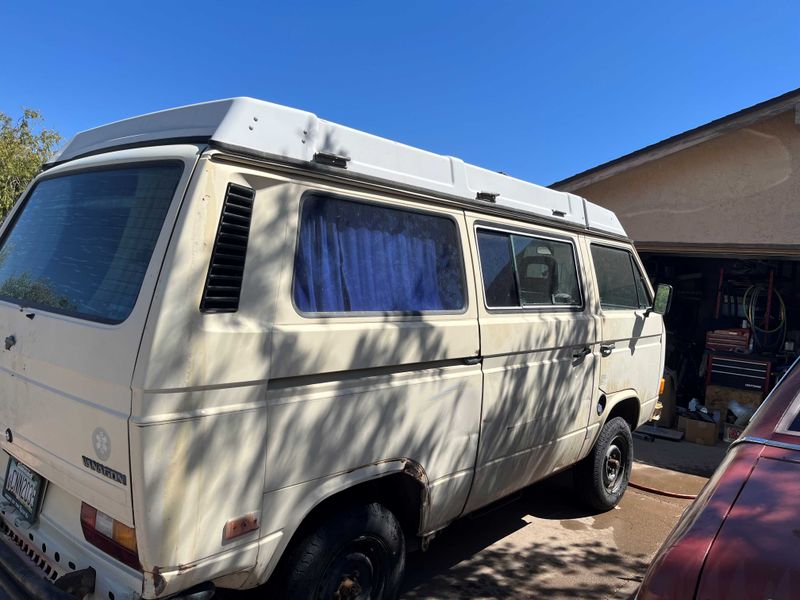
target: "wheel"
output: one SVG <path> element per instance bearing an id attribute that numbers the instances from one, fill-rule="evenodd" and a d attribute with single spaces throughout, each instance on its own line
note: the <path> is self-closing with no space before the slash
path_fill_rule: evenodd
<path id="1" fill-rule="evenodd" d="M 600 511 L 607 511 L 616 506 L 626 490 L 631 471 L 633 456 L 633 442 L 629 425 L 622 417 L 615 417 L 607 422 L 603 427 L 596 443 L 590 454 L 577 465 L 574 474 L 576 486 L 586 502 L 593 508 Z"/>
<path id="2" fill-rule="evenodd" d="M 382 505 L 375 503 L 349 509 L 330 518 L 298 543 L 287 557 L 285 579 L 279 585 L 280 597 L 295 599 L 332 600 L 393 600 L 398 595 L 405 564 L 405 541 L 402 529 L 395 516 Z"/>

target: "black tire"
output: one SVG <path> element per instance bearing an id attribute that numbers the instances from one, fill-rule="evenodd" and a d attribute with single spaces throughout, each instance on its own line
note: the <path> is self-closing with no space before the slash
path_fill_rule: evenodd
<path id="1" fill-rule="evenodd" d="M 378 503 L 373 503 L 351 508 L 333 515 L 300 541 L 287 556 L 285 576 L 276 591 L 280 597 L 301 600 L 393 600 L 397 597 L 405 566 L 405 538 L 401 527 L 394 514 Z"/>
<path id="2" fill-rule="evenodd" d="M 633 441 L 629 425 L 622 417 L 615 417 L 604 424 L 593 450 L 574 469 L 574 479 L 577 490 L 589 506 L 599 511 L 608 511 L 616 506 L 625 492 L 630 476 L 633 459 Z"/>

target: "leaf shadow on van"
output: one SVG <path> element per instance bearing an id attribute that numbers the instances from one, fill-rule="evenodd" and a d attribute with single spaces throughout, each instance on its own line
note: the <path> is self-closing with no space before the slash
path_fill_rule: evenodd
<path id="1" fill-rule="evenodd" d="M 243 167 L 216 166 L 203 182 L 203 199 L 179 220 L 163 271 L 175 276 L 159 285 L 140 357 L 151 356 L 147 364 L 136 366 L 147 393 L 134 389 L 132 449 L 137 448 L 134 496 L 137 513 L 147 516 L 135 525 L 143 540 L 141 561 L 157 586 L 159 570 L 189 572 L 198 560 L 219 555 L 212 569 L 198 573 L 197 583 L 219 573 L 242 572 L 227 582 L 231 586 L 250 585 L 275 566 L 266 546 L 260 553 L 252 541 L 283 529 L 284 535 L 274 548 L 281 552 L 304 517 L 329 495 L 365 480 L 385 476 L 386 489 L 371 485 L 360 489 L 390 503 L 411 535 L 440 528 L 463 513 L 469 491 L 482 497 L 472 509 L 563 468 L 575 459 L 580 445 L 553 443 L 557 439 L 583 430 L 593 409 L 591 393 L 564 397 L 565 382 L 573 381 L 577 367 L 592 367 L 595 356 L 572 359 L 572 341 L 593 344 L 595 321 L 546 315 L 532 322 L 529 312 L 509 320 L 506 336 L 499 330 L 494 353 L 483 357 L 493 361 L 492 399 L 481 393 L 481 368 L 458 360 L 472 355 L 461 337 L 477 339 L 477 319 L 466 325 L 473 333 L 455 334 L 452 318 L 371 316 L 348 328 L 348 319 L 302 320 L 291 305 L 290 290 L 300 196 L 307 187 Z M 208 316 L 197 311 L 224 188 L 229 179 L 249 185 L 257 191 L 239 312 Z M 230 541 L 221 538 L 226 521 L 259 510 L 260 530 Z M 423 471 L 409 486 L 397 480 L 409 478 L 402 461 L 410 461 Z M 469 274 L 470 303 L 481 303 Z M 476 456 L 483 476 L 472 484 Z M 259 573 L 247 574 L 258 561 Z M 196 246 L 200 234 L 207 246 Z"/>

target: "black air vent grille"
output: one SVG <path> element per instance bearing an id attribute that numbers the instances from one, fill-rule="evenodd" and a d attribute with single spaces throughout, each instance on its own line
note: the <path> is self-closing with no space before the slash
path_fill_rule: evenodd
<path id="1" fill-rule="evenodd" d="M 202 312 L 234 312 L 238 310 L 248 242 L 254 196 L 254 189 L 230 183 L 227 189 L 200 308 Z"/>

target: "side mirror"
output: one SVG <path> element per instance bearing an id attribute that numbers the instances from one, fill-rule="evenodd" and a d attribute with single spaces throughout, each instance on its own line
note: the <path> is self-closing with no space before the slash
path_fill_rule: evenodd
<path id="1" fill-rule="evenodd" d="M 653 305 L 647 312 L 646 314 L 653 312 L 657 314 L 664 315 L 668 313 L 671 306 L 673 291 L 673 286 L 666 284 L 659 284 L 657 288 Z"/>

